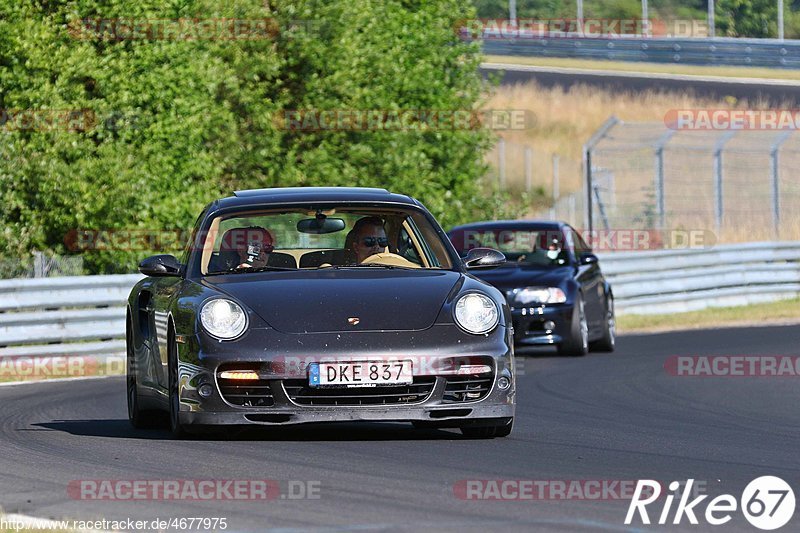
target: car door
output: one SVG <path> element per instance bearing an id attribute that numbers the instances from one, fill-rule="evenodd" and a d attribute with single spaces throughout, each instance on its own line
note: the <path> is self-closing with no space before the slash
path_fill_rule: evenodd
<path id="1" fill-rule="evenodd" d="M 183 281 L 181 277 L 168 276 L 158 278 L 153 287 L 153 296 L 151 308 L 154 337 L 153 355 L 157 365 L 156 374 L 159 387 L 166 391 L 168 386 L 168 344 L 167 340 L 169 317 L 169 311 L 173 299 L 182 285 Z"/>
<path id="2" fill-rule="evenodd" d="M 602 324 L 604 317 L 604 285 L 599 263 L 595 262 L 589 264 L 583 263 L 583 258 L 592 252 L 591 248 L 573 228 L 566 226 L 567 242 L 576 261 L 576 279 L 581 287 L 584 299 L 584 306 L 590 329 L 595 328 Z"/>

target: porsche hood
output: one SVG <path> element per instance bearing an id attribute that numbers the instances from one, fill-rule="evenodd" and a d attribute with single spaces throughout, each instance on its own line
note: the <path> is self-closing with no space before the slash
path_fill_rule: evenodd
<path id="1" fill-rule="evenodd" d="M 391 270 L 369 267 L 350 269 L 329 269 L 317 271 L 296 271 L 225 275 L 206 278 L 202 284 L 233 297 L 257 314 L 272 327 L 284 333 L 307 333 L 373 331 L 407 331 L 427 329 L 434 324 L 448 295 L 463 275 L 459 272 L 440 270 Z"/>

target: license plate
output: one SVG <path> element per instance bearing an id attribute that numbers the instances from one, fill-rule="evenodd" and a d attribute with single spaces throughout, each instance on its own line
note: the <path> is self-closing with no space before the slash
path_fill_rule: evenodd
<path id="1" fill-rule="evenodd" d="M 309 385 L 313 387 L 357 387 L 387 385 L 408 384 L 413 383 L 412 363 L 409 359 L 403 361 L 381 362 L 346 362 L 324 363 L 313 363 L 309 365 Z"/>

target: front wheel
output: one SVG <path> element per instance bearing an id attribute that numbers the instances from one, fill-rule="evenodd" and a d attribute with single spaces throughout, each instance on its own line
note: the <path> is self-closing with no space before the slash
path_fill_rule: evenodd
<path id="1" fill-rule="evenodd" d="M 606 313 L 603 326 L 603 336 L 598 340 L 592 343 L 591 349 L 595 351 L 606 352 L 613 352 L 615 348 L 616 324 L 615 319 L 614 302 L 613 297 L 609 295 L 606 301 Z"/>
<path id="2" fill-rule="evenodd" d="M 133 337 L 130 319 L 128 319 L 126 330 L 126 374 L 127 406 L 129 421 L 132 426 L 137 429 L 144 429 L 153 427 L 155 418 L 152 412 L 144 411 L 141 407 L 137 377 L 136 359 L 133 344 Z"/>
<path id="3" fill-rule="evenodd" d="M 472 426 L 461 427 L 460 430 L 465 437 L 469 438 L 482 439 L 501 438 L 509 436 L 513 429 L 514 418 L 512 417 L 504 423 L 496 425 L 471 427 Z"/>
<path id="4" fill-rule="evenodd" d="M 564 355 L 582 356 L 588 354 L 588 339 L 589 333 L 588 326 L 583 299 L 579 293 L 576 297 L 573 314 L 570 326 L 570 331 L 568 335 L 558 347 L 558 353 Z"/>

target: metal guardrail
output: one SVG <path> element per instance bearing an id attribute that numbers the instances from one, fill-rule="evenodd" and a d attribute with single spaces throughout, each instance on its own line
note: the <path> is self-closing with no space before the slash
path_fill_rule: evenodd
<path id="1" fill-rule="evenodd" d="M 800 296 L 800 242 L 764 242 L 738 245 L 724 245 L 702 250 L 669 250 L 649 252 L 613 252 L 599 254 L 602 268 L 614 291 L 618 313 L 646 314 L 678 312 L 714 307 L 770 301 Z M 87 355 L 115 356 L 125 353 L 125 303 L 131 288 L 142 275 L 124 275 L 0 280 L 0 357 L 21 357 Z"/>
<path id="2" fill-rule="evenodd" d="M 125 303 L 132 286 L 143 276 L 135 275 L 79 276 L 53 278 L 0 280 L 0 357 L 64 356 L 69 355 L 118 355 L 125 353 Z"/>
<path id="3" fill-rule="evenodd" d="M 548 38 L 529 37 L 501 39 L 488 36 L 483 42 L 484 54 L 496 55 L 554 57 L 703 65 L 751 66 L 800 69 L 800 40 L 709 38 L 648 38 L 636 37 L 592 38 L 563 36 Z"/>
<path id="4" fill-rule="evenodd" d="M 744 305 L 800 297 L 800 242 L 761 242 L 747 244 L 721 245 L 710 249 L 694 250 L 668 250 L 648 252 L 615 252 L 599 254 L 601 267 L 614 292 L 617 311 L 621 314 L 655 314 L 690 311 L 714 307 Z"/>

